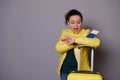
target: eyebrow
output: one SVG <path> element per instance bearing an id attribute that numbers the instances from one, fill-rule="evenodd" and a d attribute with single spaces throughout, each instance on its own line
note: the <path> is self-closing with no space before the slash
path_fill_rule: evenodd
<path id="1" fill-rule="evenodd" d="M 79 20 L 81 22 L 80 18 L 78 21 L 77 19 L 77 23 Z M 75 21 L 73 20 L 68 20 L 71 21 Z"/>

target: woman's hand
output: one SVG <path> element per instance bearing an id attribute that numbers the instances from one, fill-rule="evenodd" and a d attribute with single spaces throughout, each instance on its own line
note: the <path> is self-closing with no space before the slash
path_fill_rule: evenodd
<path id="1" fill-rule="evenodd" d="M 65 36 L 60 40 L 69 45 L 74 43 L 76 38 L 71 36 Z"/>

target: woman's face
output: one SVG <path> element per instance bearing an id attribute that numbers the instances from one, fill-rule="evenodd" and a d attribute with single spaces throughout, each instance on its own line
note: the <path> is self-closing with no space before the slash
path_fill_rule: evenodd
<path id="1" fill-rule="evenodd" d="M 68 25 L 70 28 L 74 33 L 78 33 L 82 28 L 82 21 L 80 16 L 78 15 L 74 15 L 70 17 L 68 21 Z"/>

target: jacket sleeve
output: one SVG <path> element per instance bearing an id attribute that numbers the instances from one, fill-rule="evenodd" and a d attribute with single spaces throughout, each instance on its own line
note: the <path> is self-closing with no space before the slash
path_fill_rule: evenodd
<path id="1" fill-rule="evenodd" d="M 55 46 L 56 51 L 61 54 L 62 54 L 75 47 L 77 46 L 74 45 L 68 45 L 65 43 L 61 41 L 61 38 L 66 35 L 66 32 L 63 30 L 61 35 L 58 41 Z"/>
<path id="2" fill-rule="evenodd" d="M 91 46 L 97 48 L 100 44 L 100 40 L 97 38 L 90 39 L 92 38 L 79 37 L 81 38 L 77 38 L 75 42 L 76 44 L 80 44 L 88 46 Z"/>
<path id="3" fill-rule="evenodd" d="M 91 46 L 97 48 L 100 44 L 100 40 L 97 38 L 96 37 L 92 38 L 88 38 L 86 37 L 87 35 L 90 31 L 91 30 L 87 30 L 82 34 L 85 36 L 80 36 L 76 38 L 75 42 L 76 44 L 80 44 L 88 46 Z"/>

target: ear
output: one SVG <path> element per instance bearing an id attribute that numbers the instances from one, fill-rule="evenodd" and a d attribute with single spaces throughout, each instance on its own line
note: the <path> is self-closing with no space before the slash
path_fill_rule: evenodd
<path id="1" fill-rule="evenodd" d="M 68 26 L 70 24 L 68 20 L 67 22 Z"/>

